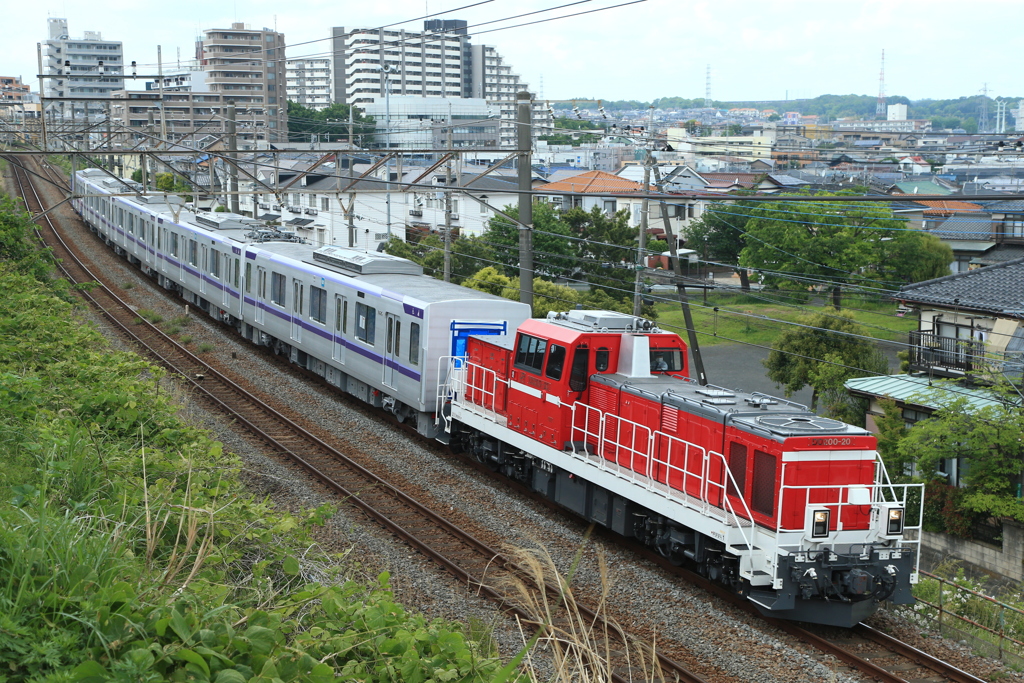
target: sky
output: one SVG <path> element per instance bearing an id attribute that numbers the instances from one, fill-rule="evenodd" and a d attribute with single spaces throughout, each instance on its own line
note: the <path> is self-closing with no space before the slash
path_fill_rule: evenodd
<path id="1" fill-rule="evenodd" d="M 158 45 L 162 46 L 165 70 L 194 55 L 194 40 L 206 28 L 228 28 L 233 21 L 284 31 L 289 58 L 326 53 L 331 26 L 368 27 L 396 24 L 410 30 L 422 30 L 422 15 L 468 20 L 473 44 L 492 44 L 544 100 L 568 100 L 576 98 L 649 101 L 659 97 L 704 97 L 709 65 L 711 98 L 725 101 L 798 99 L 827 94 L 878 94 L 882 50 L 885 54 L 885 93 L 917 99 L 941 99 L 975 95 L 987 87 L 990 97 L 1024 96 L 1024 73 L 1021 69 L 1019 26 L 1024 25 L 1024 3 L 1020 0 L 988 0 L 981 16 L 963 2 L 902 0 L 877 1 L 681 0 L 552 0 L 491 0 L 461 11 L 480 0 L 304 0 L 292 11 L 288 2 L 264 0 L 178 0 L 158 3 L 97 0 L 43 0 L 6 4 L 8 30 L 0 54 L 0 75 L 22 76 L 36 90 L 36 43 L 46 39 L 47 17 L 67 17 L 72 38 L 88 30 L 102 32 L 104 39 L 123 41 L 126 64 L 134 60 L 154 74 Z M 588 14 L 487 33 L 483 31 L 593 10 Z M 561 6 L 555 10 L 471 28 L 476 24 Z"/>

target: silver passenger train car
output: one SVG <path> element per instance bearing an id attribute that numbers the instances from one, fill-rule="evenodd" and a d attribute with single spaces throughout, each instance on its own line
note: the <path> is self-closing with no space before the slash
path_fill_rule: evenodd
<path id="1" fill-rule="evenodd" d="M 247 339 L 286 355 L 296 364 L 326 378 L 328 382 L 374 406 L 385 408 L 426 436 L 435 436 L 439 358 L 463 354 L 469 335 L 493 335 L 513 340 L 519 325 L 530 317 L 529 306 L 424 276 L 420 265 L 398 257 L 331 246 L 314 248 L 294 236 L 237 214 L 194 213 L 176 196 L 109 196 L 139 190 L 138 184 L 113 178 L 98 168 L 77 172 L 75 209 L 108 245 L 153 276 L 162 287 L 179 292 L 187 301 L 236 328 Z"/>

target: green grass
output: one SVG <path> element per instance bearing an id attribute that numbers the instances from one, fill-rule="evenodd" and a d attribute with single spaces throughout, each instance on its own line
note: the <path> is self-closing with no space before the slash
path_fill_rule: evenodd
<path id="1" fill-rule="evenodd" d="M 791 326 L 785 323 L 794 322 L 803 315 L 823 310 L 820 300 L 799 306 L 763 301 L 764 298 L 776 299 L 771 295 L 730 294 L 709 294 L 706 307 L 700 294 L 694 294 L 689 297 L 694 326 L 699 334 L 698 341 L 705 346 L 735 342 L 740 342 L 771 346 L 780 334 Z M 897 304 L 887 302 L 869 302 L 848 298 L 844 304 L 862 326 L 865 334 L 884 340 L 905 339 L 908 331 L 917 329 L 917 317 L 895 317 Z M 657 303 L 658 323 L 664 329 L 685 335 L 684 317 L 678 303 Z"/>
<path id="2" fill-rule="evenodd" d="M 190 344 L 193 340 L 193 335 L 183 335 L 179 338 L 179 342 L 184 345 Z"/>
<path id="3" fill-rule="evenodd" d="M 197 351 L 200 353 L 206 353 L 212 351 L 215 347 L 213 343 L 207 342 L 201 342 L 197 347 Z"/>

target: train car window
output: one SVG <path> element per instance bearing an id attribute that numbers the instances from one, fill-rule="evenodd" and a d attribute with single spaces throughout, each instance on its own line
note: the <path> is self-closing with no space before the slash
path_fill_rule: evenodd
<path id="1" fill-rule="evenodd" d="M 139 242 L 147 242 L 147 230 L 148 224 L 144 220 L 140 219 L 139 232 Z"/>
<path id="2" fill-rule="evenodd" d="M 386 348 L 387 354 L 392 354 L 394 346 L 393 343 L 393 335 L 394 319 L 388 316 L 387 321 Z"/>
<path id="3" fill-rule="evenodd" d="M 376 311 L 373 307 L 357 302 L 356 305 L 356 324 L 355 335 L 357 339 L 372 346 L 375 342 L 375 325 Z"/>
<path id="4" fill-rule="evenodd" d="M 261 269 L 258 271 L 259 276 L 258 295 L 261 300 L 266 300 L 266 272 Z"/>
<path id="5" fill-rule="evenodd" d="M 233 285 L 235 289 L 239 289 L 240 267 L 240 259 L 236 258 L 234 259 L 233 280 Z"/>
<path id="6" fill-rule="evenodd" d="M 410 343 L 409 360 L 411 365 L 419 365 L 420 326 L 419 323 L 411 323 L 410 332 Z"/>
<path id="7" fill-rule="evenodd" d="M 561 346 L 552 344 L 549 351 L 547 363 L 545 369 L 545 376 L 554 380 L 560 380 L 562 375 L 566 356 L 566 349 Z"/>
<path id="8" fill-rule="evenodd" d="M 309 317 L 313 320 L 321 324 L 326 324 L 327 293 L 326 290 L 315 286 L 311 286 L 310 291 L 310 306 Z"/>
<path id="9" fill-rule="evenodd" d="M 766 452 L 755 449 L 754 454 L 752 491 L 751 498 L 751 508 L 755 511 L 767 515 L 772 515 L 774 510 L 776 483 L 776 464 L 777 460 L 775 456 Z"/>
<path id="10" fill-rule="evenodd" d="M 189 240 L 189 254 L 188 258 L 189 264 L 195 266 L 197 263 L 197 242 L 194 240 Z"/>
<path id="11" fill-rule="evenodd" d="M 683 370 L 682 357 L 681 349 L 675 348 L 650 348 L 650 371 L 678 372 Z"/>
<path id="12" fill-rule="evenodd" d="M 610 351 L 605 348 L 600 348 L 596 351 L 595 358 L 595 370 L 598 372 L 603 372 L 607 370 L 609 366 Z"/>
<path id="13" fill-rule="evenodd" d="M 273 303 L 283 307 L 285 306 L 286 289 L 285 288 L 285 276 L 275 272 L 271 272 L 271 293 L 270 298 Z"/>
<path id="14" fill-rule="evenodd" d="M 247 261 L 245 268 L 245 289 L 246 293 L 251 293 L 252 269 L 252 263 Z"/>
<path id="15" fill-rule="evenodd" d="M 347 335 L 348 306 L 348 302 L 347 299 L 343 299 L 342 312 L 342 333 Z"/>
<path id="16" fill-rule="evenodd" d="M 395 321 L 394 344 L 394 354 L 396 359 L 400 358 L 401 348 L 400 344 L 401 328 L 401 323 L 400 319 Z"/>
<path id="17" fill-rule="evenodd" d="M 135 218 L 134 214 L 129 214 L 128 219 L 128 231 L 130 234 L 134 234 L 135 224 Z"/>
<path id="18" fill-rule="evenodd" d="M 577 348 L 573 359 L 569 382 L 570 391 L 581 392 L 585 390 L 587 385 L 589 365 L 589 348 Z"/>
<path id="19" fill-rule="evenodd" d="M 303 285 L 296 281 L 294 284 L 294 293 L 293 300 L 295 312 L 301 315 L 303 311 Z"/>
<path id="20" fill-rule="evenodd" d="M 728 494 L 734 496 L 743 497 L 746 489 L 747 453 L 747 446 L 733 441 L 730 445 L 728 467 L 732 477 L 729 483 L 728 490 Z"/>
<path id="21" fill-rule="evenodd" d="M 177 233 L 172 232 L 170 236 L 170 250 L 171 254 L 175 257 L 179 257 L 179 237 Z"/>
<path id="22" fill-rule="evenodd" d="M 517 351 L 515 363 L 516 367 L 538 374 L 540 374 L 548 341 L 528 335 L 521 334 Z"/>
<path id="23" fill-rule="evenodd" d="M 209 266 L 208 268 L 210 275 L 219 279 L 220 277 L 220 253 L 216 250 L 211 250 L 209 257 Z"/>

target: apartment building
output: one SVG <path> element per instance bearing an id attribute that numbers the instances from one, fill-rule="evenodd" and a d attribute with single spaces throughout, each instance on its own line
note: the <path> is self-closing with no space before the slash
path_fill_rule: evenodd
<path id="1" fill-rule="evenodd" d="M 107 104 L 100 99 L 110 97 L 113 92 L 124 88 L 122 43 L 118 41 L 104 41 L 100 32 L 86 30 L 81 37 L 71 38 L 68 29 L 67 18 L 48 18 L 48 37 L 43 44 L 44 74 L 57 77 L 44 79 L 44 98 L 77 98 L 73 100 L 58 100 L 46 108 L 67 117 L 103 116 Z M 101 101 L 89 102 L 90 98 Z"/>
<path id="2" fill-rule="evenodd" d="M 286 85 L 287 99 L 314 110 L 322 110 L 330 106 L 334 100 L 333 95 L 332 61 L 331 57 L 286 59 Z"/>
<path id="3" fill-rule="evenodd" d="M 362 106 L 383 101 L 388 93 L 392 96 L 483 99 L 488 105 L 488 115 L 499 121 L 499 146 L 516 147 L 516 94 L 530 88 L 493 46 L 471 44 L 466 22 L 461 20 L 431 20 L 425 22 L 423 32 L 376 29 L 346 29 L 342 27 L 332 28 L 335 101 Z M 545 106 L 538 102 L 533 107 L 534 138 L 553 132 L 553 119 Z"/>
<path id="4" fill-rule="evenodd" d="M 471 87 L 472 97 L 485 99 L 499 119 L 500 147 L 517 147 L 517 93 L 521 91 L 529 91 L 529 85 L 514 71 L 512 66 L 498 53 L 495 47 L 487 45 L 473 45 L 471 49 Z M 554 130 L 553 118 L 544 103 L 534 101 L 532 108 L 533 138 L 551 134 Z"/>
<path id="5" fill-rule="evenodd" d="M 428 97 L 469 97 L 465 65 L 468 61 L 469 44 L 465 21 L 427 21 L 423 32 L 414 32 L 398 29 L 355 28 L 347 30 L 343 27 L 332 28 L 334 96 L 337 102 L 362 105 L 386 94 Z M 384 67 L 394 70 L 386 74 Z"/>
<path id="6" fill-rule="evenodd" d="M 207 29 L 196 43 L 196 58 L 203 71 L 205 90 L 214 95 L 221 95 L 223 100 L 234 100 L 236 105 L 247 110 L 263 109 L 266 131 L 263 138 L 271 142 L 286 142 L 288 138 L 285 39 L 283 34 L 268 28 L 255 30 L 242 23 L 233 23 L 229 29 Z"/>
<path id="7" fill-rule="evenodd" d="M 22 82 L 20 77 L 12 77 L 0 76 L 0 102 L 9 104 L 12 103 L 23 103 L 29 98 L 30 92 L 30 87 Z"/>

